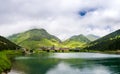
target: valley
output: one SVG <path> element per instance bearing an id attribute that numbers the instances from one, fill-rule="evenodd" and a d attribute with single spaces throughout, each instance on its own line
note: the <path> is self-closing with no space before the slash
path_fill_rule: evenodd
<path id="1" fill-rule="evenodd" d="M 9 36 L 8 39 L 13 42 L 20 46 L 29 50 L 48 50 L 52 51 L 53 50 L 57 51 L 62 50 L 67 50 L 65 51 L 70 50 L 87 51 L 115 51 L 120 49 L 120 30 L 118 30 L 103 37 L 100 37 L 90 34 L 86 36 L 82 34 L 78 35 L 75 35 L 63 41 L 62 41 L 58 38 L 55 36 L 50 34 L 44 29 L 33 29 L 20 33 Z"/>
<path id="2" fill-rule="evenodd" d="M 118 30 L 109 34 L 105 36 L 100 38 L 100 37 L 93 35 L 88 35 L 86 36 L 82 34 L 78 35 L 75 35 L 64 41 L 62 41 L 58 38 L 55 36 L 50 34 L 44 29 L 32 29 L 21 33 L 15 34 L 8 37 L 7 38 L 0 36 L 0 59 L 1 57 L 0 64 L 0 73 L 5 72 L 3 73 L 8 73 L 10 70 L 12 66 L 12 63 L 11 63 L 15 57 L 26 55 L 35 54 L 40 54 L 57 53 L 76 53 L 80 52 L 81 53 L 85 52 L 92 53 L 103 53 L 116 54 L 120 54 L 120 30 Z"/>

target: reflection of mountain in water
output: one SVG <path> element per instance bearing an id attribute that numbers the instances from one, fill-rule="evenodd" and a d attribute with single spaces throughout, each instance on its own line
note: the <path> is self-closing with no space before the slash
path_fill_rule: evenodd
<path id="1" fill-rule="evenodd" d="M 16 59 L 15 63 L 14 64 L 13 69 L 20 71 L 25 72 L 25 74 L 102 74 L 100 73 L 105 74 L 119 74 L 120 72 L 120 63 L 119 65 L 120 59 L 118 58 L 104 58 L 100 57 L 102 58 L 86 59 L 74 58 L 70 59 L 72 58 L 67 59 L 63 58 L 65 59 L 60 58 L 62 59 L 56 58 L 48 58 L 47 55 L 42 54 L 38 56 L 24 56 L 27 57 L 26 59 L 24 58 L 25 59 L 18 57 L 20 59 Z M 86 54 L 87 56 L 90 56 L 89 54 L 87 55 L 87 52 Z M 77 53 L 76 56 L 78 55 L 79 56 Z M 31 58 L 28 58 L 29 57 Z"/>
<path id="2" fill-rule="evenodd" d="M 74 66 L 76 65 L 70 66 L 69 64 L 65 63 L 59 63 L 57 66 L 49 70 L 46 74 L 59 74 L 57 73 L 62 74 L 96 74 L 100 73 L 105 74 L 110 74 L 109 68 L 108 70 L 107 67 L 99 65 L 95 67 L 94 65 L 89 66 L 81 68 Z M 98 66 L 99 66 L 99 67 L 98 68 Z"/>

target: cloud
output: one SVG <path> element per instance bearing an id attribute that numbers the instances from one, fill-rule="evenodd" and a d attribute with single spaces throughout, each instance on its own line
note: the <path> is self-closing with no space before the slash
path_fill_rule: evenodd
<path id="1" fill-rule="evenodd" d="M 47 30 L 50 33 L 64 40 L 64 39 L 68 38 L 73 35 L 83 34 L 87 35 L 88 34 L 93 34 L 101 36 L 103 36 L 118 29 L 120 29 L 120 6 L 120 1 L 118 0 L 112 1 L 114 0 L 105 0 L 107 1 L 101 0 L 96 0 L 92 1 L 88 0 L 0 0 L 0 35 L 7 36 L 17 33 L 25 31 L 31 28 L 43 28 Z"/>

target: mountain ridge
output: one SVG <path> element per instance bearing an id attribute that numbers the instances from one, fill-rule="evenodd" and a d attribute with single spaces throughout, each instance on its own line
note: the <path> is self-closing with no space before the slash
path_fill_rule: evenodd
<path id="1" fill-rule="evenodd" d="M 80 47 L 85 46 L 83 45 L 90 42 L 90 40 L 85 37 L 85 36 L 81 34 L 79 35 L 75 35 L 64 41 L 63 44 L 67 47 L 73 48 Z"/>
<path id="2" fill-rule="evenodd" d="M 100 37 L 92 34 L 88 34 L 86 37 L 91 41 L 94 41 L 100 38 Z"/>
<path id="3" fill-rule="evenodd" d="M 20 48 L 21 47 L 17 45 L 9 40 L 2 36 L 0 36 L 0 51 L 3 50 L 15 50 Z"/>
<path id="4" fill-rule="evenodd" d="M 118 30 L 117 30 L 101 38 L 94 41 L 87 45 L 88 46 L 84 48 L 86 49 L 90 49 L 97 50 L 115 50 L 120 49 L 120 29 Z"/>
<path id="5" fill-rule="evenodd" d="M 36 48 L 40 48 L 42 46 L 53 46 L 53 45 L 57 47 L 73 48 L 77 48 L 78 47 L 82 48 L 95 49 L 97 48 L 100 49 L 108 48 L 108 45 L 106 44 L 110 44 L 111 45 L 114 41 L 116 44 L 117 40 L 119 41 L 120 30 L 118 30 L 109 34 L 105 36 L 100 38 L 93 41 L 89 40 L 86 35 L 85 37 L 83 34 L 77 35 L 75 35 L 64 41 L 62 41 L 58 38 L 55 36 L 50 34 L 44 29 L 30 29 L 32 30 L 28 30 L 24 32 L 16 34 L 13 35 L 8 37 L 8 39 L 14 42 L 19 45 L 29 48 L 35 49 Z M 97 37 L 99 36 L 92 35 L 92 36 Z"/>
<path id="6" fill-rule="evenodd" d="M 28 30 L 24 32 L 16 34 L 13 35 L 8 37 L 8 39 L 16 43 L 17 44 L 30 49 L 40 48 L 42 46 L 51 46 L 55 45 L 58 46 L 59 42 L 60 42 L 62 41 L 58 38 L 48 33 L 46 30 L 42 29 L 30 29 L 32 30 Z"/>

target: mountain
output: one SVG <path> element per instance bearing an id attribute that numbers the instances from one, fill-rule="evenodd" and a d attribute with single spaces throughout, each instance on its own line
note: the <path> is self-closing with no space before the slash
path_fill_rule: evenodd
<path id="1" fill-rule="evenodd" d="M 83 35 L 81 34 L 79 35 L 77 35 L 73 36 L 65 41 L 63 43 L 64 46 L 67 47 L 74 48 L 79 47 L 83 47 L 83 45 L 90 42 L 90 40 Z"/>
<path id="2" fill-rule="evenodd" d="M 99 39 L 92 42 L 85 47 L 85 49 L 99 50 L 119 50 L 120 48 L 120 29 L 107 35 Z"/>
<path id="3" fill-rule="evenodd" d="M 25 47 L 29 49 L 35 49 L 39 48 L 43 46 L 54 46 L 52 45 L 58 46 L 59 42 L 61 42 L 58 38 L 54 36 L 49 34 L 46 30 L 42 29 L 32 29 L 27 31 L 26 31 L 22 33 L 15 34 L 11 36 L 8 37 L 8 39 L 23 47 Z"/>
<path id="4" fill-rule="evenodd" d="M 9 50 L 7 49 L 13 50 L 21 48 L 20 47 L 7 39 L 1 36 L 0 37 L 0 51 L 3 50 Z"/>
<path id="5" fill-rule="evenodd" d="M 90 34 L 86 36 L 90 41 L 94 41 L 100 38 L 101 37 L 91 34 Z"/>

